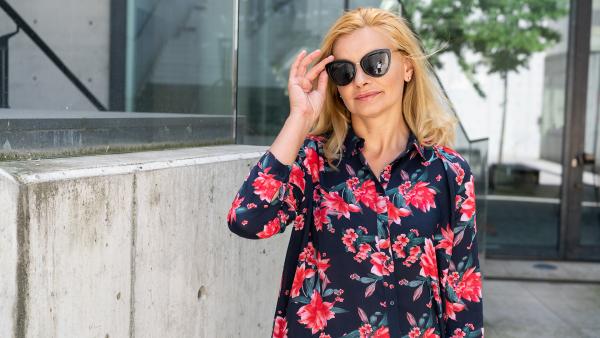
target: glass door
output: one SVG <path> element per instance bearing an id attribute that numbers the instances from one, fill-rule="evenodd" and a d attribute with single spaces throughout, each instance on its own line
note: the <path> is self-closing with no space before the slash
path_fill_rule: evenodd
<path id="1" fill-rule="evenodd" d="M 572 204 L 577 203 L 575 208 L 569 208 L 573 214 L 571 219 L 573 224 L 568 224 L 566 258 L 584 260 L 600 260 L 600 163 L 598 159 L 600 155 L 600 21 L 600 0 L 593 0 L 592 5 L 592 14 L 589 31 L 589 54 L 587 70 L 587 89 L 580 94 L 585 94 L 585 106 L 580 114 L 574 111 L 574 116 L 578 119 L 573 124 L 573 144 L 577 145 L 571 161 L 573 173 L 579 198 L 568 198 Z"/>

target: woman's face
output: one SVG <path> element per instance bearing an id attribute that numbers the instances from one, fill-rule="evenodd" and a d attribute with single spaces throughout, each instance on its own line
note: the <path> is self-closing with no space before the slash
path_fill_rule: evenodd
<path id="1" fill-rule="evenodd" d="M 352 82 L 344 86 L 336 86 L 347 108 L 351 113 L 364 117 L 373 117 L 383 114 L 395 114 L 402 111 L 403 83 L 412 77 L 412 67 L 406 58 L 397 50 L 392 41 L 376 28 L 365 27 L 340 37 L 336 40 L 332 52 L 336 60 L 347 60 L 353 62 L 356 68 L 356 73 Z M 390 65 L 386 74 L 380 77 L 373 77 L 366 74 L 358 63 L 364 55 L 376 49 L 387 48 L 392 52 Z M 375 95 L 360 98 L 366 93 L 375 93 Z"/>

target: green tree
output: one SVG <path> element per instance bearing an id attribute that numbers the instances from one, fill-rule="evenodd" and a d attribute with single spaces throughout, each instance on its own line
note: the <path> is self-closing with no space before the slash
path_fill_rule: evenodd
<path id="1" fill-rule="evenodd" d="M 502 149 L 507 101 L 508 72 L 519 72 L 521 67 L 528 68 L 529 59 L 533 53 L 540 52 L 560 41 L 561 37 L 559 33 L 548 26 L 549 21 L 554 21 L 568 14 L 569 0 L 455 0 L 407 1 L 397 0 L 399 13 L 406 18 L 414 32 L 420 37 L 426 50 L 442 48 L 440 52 L 430 57 L 430 61 L 435 68 L 443 68 L 439 56 L 447 52 L 454 54 L 462 70 L 479 95 L 486 97 L 474 75 L 483 66 L 488 74 L 497 73 L 504 80 L 504 94 L 501 133 L 499 163 L 502 159 Z M 467 53 L 471 53 L 476 60 L 466 60 Z"/>

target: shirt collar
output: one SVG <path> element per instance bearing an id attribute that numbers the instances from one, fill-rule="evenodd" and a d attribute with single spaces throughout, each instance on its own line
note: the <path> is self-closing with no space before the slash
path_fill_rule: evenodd
<path id="1" fill-rule="evenodd" d="M 354 150 L 359 148 L 364 145 L 364 138 L 359 137 L 355 132 L 351 124 L 348 124 L 348 131 L 346 137 L 344 141 L 344 145 L 347 152 L 351 154 Z M 415 134 L 409 128 L 409 135 L 406 148 L 412 147 L 412 148 L 417 150 L 417 152 L 425 162 L 426 160 L 425 149 L 418 141 Z"/>

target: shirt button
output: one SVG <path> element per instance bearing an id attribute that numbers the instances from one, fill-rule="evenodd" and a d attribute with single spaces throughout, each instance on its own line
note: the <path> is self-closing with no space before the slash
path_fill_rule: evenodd
<path id="1" fill-rule="evenodd" d="M 390 301 L 390 305 L 392 305 L 392 306 L 396 303 L 393 301 L 394 300 Z"/>

